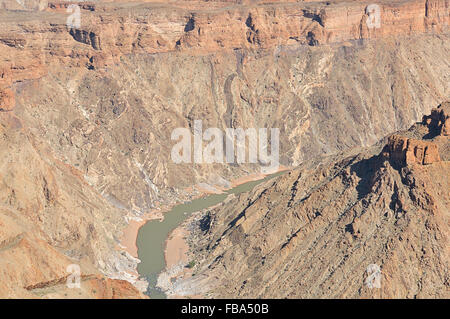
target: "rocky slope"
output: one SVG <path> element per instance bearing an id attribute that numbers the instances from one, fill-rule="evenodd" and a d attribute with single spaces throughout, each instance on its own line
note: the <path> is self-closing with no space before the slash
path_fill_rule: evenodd
<path id="1" fill-rule="evenodd" d="M 444 103 L 409 130 L 390 135 L 375 146 L 306 163 L 273 181 L 260 186 L 252 193 L 235 198 L 206 214 L 191 241 L 191 258 L 197 262 L 194 278 L 174 283 L 172 294 L 187 291 L 215 297 L 292 298 L 449 298 L 449 289 L 450 145 L 448 128 L 450 112 L 450 103 Z M 370 288 L 364 283 L 369 275 L 367 268 L 371 263 L 381 267 L 381 288 Z"/>
<path id="2" fill-rule="evenodd" d="M 112 281 L 101 276 L 99 270 L 112 277 L 123 276 L 133 282 L 133 276 L 125 272 L 136 265 L 136 261 L 120 251 L 116 251 L 117 235 L 124 224 L 123 211 L 114 208 L 85 182 L 80 171 L 58 160 L 48 148 L 36 141 L 23 125 L 20 120 L 12 114 L 4 113 L 0 115 L 0 155 L 2 159 L 0 167 L 1 188 L 0 225 L 0 297 L 24 297 L 28 298 L 43 297 L 64 297 L 62 290 L 83 297 L 112 298 L 120 295 L 136 297 L 143 296 L 127 281 Z M 67 267 L 73 264 L 80 265 L 81 275 L 90 279 L 82 281 L 83 291 L 76 289 L 68 289 L 65 284 L 68 274 Z M 55 281 L 60 284 L 36 295 L 34 287 L 46 287 Z M 96 294 L 86 287 L 106 284 L 105 288 Z"/>
<path id="3" fill-rule="evenodd" d="M 25 242 L 41 240 L 49 245 L 41 252 L 25 251 L 22 256 L 30 268 L 10 270 L 14 250 L 0 249 L 0 254 L 8 254 L 0 270 L 11 278 L 2 295 L 19 295 L 31 286 L 60 279 L 67 275 L 63 266 L 69 261 L 79 261 L 88 276 L 98 271 L 110 277 L 136 281 L 136 275 L 130 272 L 138 262 L 116 247 L 127 219 L 142 215 L 155 207 L 187 199 L 199 193 L 192 185 L 202 182 L 224 187 L 234 178 L 260 171 L 260 165 L 175 165 L 170 158 L 172 129 L 191 126 L 194 120 L 202 119 L 205 127 L 280 127 L 281 165 L 295 166 L 321 155 L 372 144 L 389 132 L 407 128 L 435 105 L 449 97 L 448 29 L 449 13 L 447 0 L 380 2 L 382 23 L 380 28 L 370 29 L 366 25 L 368 1 L 297 2 L 293 1 L 135 1 L 129 2 L 107 1 L 80 2 L 81 26 L 67 27 L 68 7 L 77 2 L 2 0 L 0 4 L 0 121 L 2 137 L 0 180 L 1 205 L 5 210 L 0 221 L 15 231 L 3 231 L 0 240 L 6 248 L 24 232 Z M 56 260 L 53 267 L 30 255 L 50 255 Z M 18 288 L 13 287 L 20 277 Z"/>

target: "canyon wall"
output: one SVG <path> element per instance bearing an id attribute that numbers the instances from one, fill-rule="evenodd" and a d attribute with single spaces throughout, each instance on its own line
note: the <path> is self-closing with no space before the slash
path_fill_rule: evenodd
<path id="1" fill-rule="evenodd" d="M 191 251 L 189 258 L 195 266 L 193 270 L 195 276 L 170 280 L 169 295 L 203 294 L 209 297 L 230 298 L 448 298 L 449 232 L 448 218 L 450 203 L 449 182 L 450 166 L 449 137 L 436 131 L 434 127 L 425 121 L 381 141 L 374 146 L 347 152 L 303 164 L 282 176 L 260 185 L 252 192 L 233 198 L 213 209 L 207 211 L 189 224 L 189 229 L 193 229 L 189 240 Z M 450 104 L 444 103 L 435 111 L 448 113 Z M 424 153 L 430 160 L 423 160 L 423 148 L 433 151 Z M 378 271 L 378 281 L 371 281 L 374 277 L 374 268 Z"/>
<path id="2" fill-rule="evenodd" d="M 14 81 L 39 77 L 40 71 L 24 73 L 24 69 L 45 68 L 52 59 L 59 58 L 66 63 L 77 65 L 87 64 L 100 67 L 120 61 L 120 56 L 130 54 L 187 51 L 194 56 L 224 49 L 261 49 L 296 43 L 317 45 L 352 40 L 385 37 L 395 35 L 408 35 L 426 32 L 442 32 L 448 29 L 449 17 L 448 0 L 406 1 L 380 1 L 380 27 L 372 27 L 367 24 L 369 1 L 297 2 L 279 2 L 270 4 L 236 5 L 227 6 L 228 2 L 204 2 L 197 1 L 161 3 L 157 1 L 127 3 L 80 2 L 81 16 L 80 27 L 73 28 L 65 26 L 70 13 L 65 11 L 73 1 L 67 2 L 49 1 L 44 10 L 1 11 L 0 43 L 12 49 L 4 48 L 2 56 L 2 69 L 13 72 L 9 77 Z M 74 40 L 87 45 L 78 47 Z M 12 66 L 11 53 L 15 58 Z"/>
<path id="3" fill-rule="evenodd" d="M 411 124 L 448 95 L 446 52 L 448 48 L 448 2 L 401 1 L 394 4 L 380 3 L 382 27 L 369 29 L 366 24 L 366 2 L 299 3 L 295 2 L 260 3 L 248 5 L 213 1 L 210 7 L 195 1 L 166 3 L 152 2 L 124 4 L 111 2 L 81 2 L 81 28 L 67 28 L 65 10 L 71 2 L 50 2 L 44 11 L 2 11 L 0 42 L 2 46 L 1 109 L 11 111 L 17 103 L 16 112 L 27 118 L 30 128 L 46 127 L 33 132 L 50 144 L 68 164 L 77 165 L 89 182 L 119 206 L 141 212 L 158 205 L 160 201 L 171 202 L 176 198 L 190 196 L 182 189 L 200 181 L 226 186 L 230 178 L 258 170 L 258 164 L 244 168 L 200 165 L 170 165 L 170 132 L 177 127 L 190 127 L 195 119 L 203 118 L 205 127 L 279 127 L 281 131 L 281 164 L 291 166 L 320 154 L 329 154 L 348 147 L 373 143 L 385 133 Z"/>
<path id="4" fill-rule="evenodd" d="M 124 253 L 117 244 L 127 220 L 138 217 L 160 206 L 188 199 L 201 192 L 194 186 L 200 182 L 226 188 L 232 179 L 260 171 L 260 165 L 175 164 L 170 160 L 171 132 L 178 127 L 193 128 L 193 120 L 202 119 L 204 128 L 280 127 L 281 165 L 295 166 L 323 155 L 331 155 L 350 148 L 371 145 L 390 132 L 408 127 L 449 95 L 448 81 L 449 67 L 448 1 L 410 1 L 381 2 L 381 28 L 368 29 L 366 8 L 372 2 L 358 1 L 303 2 L 177 1 L 173 2 L 155 1 L 121 3 L 113 1 L 80 2 L 81 26 L 67 27 L 68 7 L 75 2 L 39 1 L 17 7 L 17 1 L 2 1 L 0 7 L 0 120 L 3 134 L 1 182 L 2 204 L 13 213 L 19 225 L 31 222 L 30 236 L 44 241 L 59 254 L 61 268 L 39 273 L 30 261 L 32 278 L 24 280 L 19 293 L 26 287 L 62 278 L 65 262 L 81 260 L 88 274 L 95 274 L 96 269 L 110 277 L 137 281 L 132 271 L 137 261 Z M 0 237 L 5 247 L 24 230 Z M 12 283 L 23 274 L 9 276 Z"/>

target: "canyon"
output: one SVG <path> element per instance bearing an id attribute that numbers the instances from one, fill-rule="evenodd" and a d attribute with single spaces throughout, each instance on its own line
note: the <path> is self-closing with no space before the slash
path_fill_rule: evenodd
<path id="1" fill-rule="evenodd" d="M 174 295 L 186 293 L 223 298 L 448 298 L 449 279 L 449 215 L 450 145 L 449 136 L 444 127 L 450 116 L 450 103 L 446 102 L 434 109 L 432 115 L 407 130 L 393 134 L 371 147 L 349 151 L 317 161 L 303 164 L 278 178 L 260 185 L 253 191 L 232 199 L 218 207 L 205 212 L 203 217 L 197 217 L 197 225 L 189 240 L 191 251 L 190 258 L 195 261 L 194 276 L 173 280 L 169 291 Z M 380 267 L 380 286 L 375 289 L 365 283 L 371 274 L 369 265 Z M 442 113 L 443 119 L 435 118 L 433 114 Z"/>
<path id="2" fill-rule="evenodd" d="M 381 28 L 368 28 L 367 1 L 103 1 L 27 1 L 1 0 L 0 5 L 0 218 L 0 297 L 86 297 L 144 297 L 145 285 L 136 270 L 139 260 L 121 245 L 121 237 L 130 220 L 141 220 L 154 211 L 201 196 L 205 187 L 217 191 L 231 187 L 232 180 L 261 171 L 260 163 L 236 165 L 186 163 L 177 165 L 171 161 L 171 132 L 177 128 L 187 128 L 193 132 L 195 120 L 202 120 L 204 127 L 229 128 L 280 128 L 280 164 L 294 170 L 266 191 L 285 202 L 284 194 L 293 188 L 294 180 L 306 166 L 310 185 L 337 170 L 326 167 L 334 156 L 364 147 L 375 153 L 381 150 L 369 148 L 391 133 L 407 129 L 438 105 L 449 99 L 449 12 L 447 0 L 428 0 L 378 1 L 381 12 Z M 397 171 L 393 166 L 425 165 L 415 178 L 431 179 L 433 183 L 444 183 L 440 170 L 448 173 L 445 142 L 436 149 L 434 140 L 399 136 L 391 138 L 385 153 L 390 155 L 387 176 L 399 184 L 411 174 Z M 255 276 L 250 284 L 241 286 L 247 274 L 237 271 L 236 282 L 227 283 L 232 295 L 220 290 L 213 292 L 219 296 L 257 296 L 250 291 L 261 291 L 260 296 L 296 296 L 293 290 L 266 292 L 253 281 L 266 274 L 261 283 L 279 285 L 282 279 L 273 276 L 274 265 Z M 288 224 L 279 235 L 265 238 L 264 228 L 258 228 L 253 235 L 269 243 L 264 247 L 245 248 L 245 253 L 277 247 L 283 236 L 293 236 L 294 222 L 284 215 Z M 205 260 L 199 269 L 218 256 L 219 250 L 238 255 L 223 244 L 207 254 L 205 240 L 214 241 L 223 224 L 191 248 Z M 63 283 L 68 275 L 66 268 L 68 264 L 80 264 L 83 276 L 81 291 L 67 289 Z M 433 253 L 430 261 L 433 265 L 432 282 L 441 284 L 444 259 Z M 444 236 L 423 249 L 441 247 L 446 230 L 443 223 L 430 217 L 431 231 L 440 231 Z M 75 4 L 80 8 L 80 27 L 68 27 L 69 7 Z M 223 223 L 249 200 L 241 195 L 236 207 L 216 216 Z M 231 240 L 241 240 L 252 225 L 230 228 Z M 409 296 L 397 281 L 391 283 L 398 291 L 386 290 L 382 296 Z M 344 233 L 330 226 L 336 237 L 351 241 L 356 230 Z M 285 253 L 291 268 L 297 255 L 283 248 L 269 258 Z M 435 206 L 442 219 L 448 207 L 446 196 Z M 423 125 L 432 125 L 445 111 L 434 110 Z M 416 191 L 427 200 L 448 194 L 426 195 L 427 187 Z M 324 296 L 325 288 L 321 287 L 301 296 Z M 348 196 L 340 205 L 357 198 L 354 187 L 349 187 Z M 448 120 L 439 119 L 443 136 L 448 136 Z M 231 258 L 211 270 L 220 277 L 227 272 L 217 270 L 230 262 Z M 351 285 L 348 294 L 335 292 L 339 296 L 359 296 Z M 361 164 L 355 158 L 343 166 L 358 168 Z M 202 281 L 204 297 L 210 293 L 208 283 Z M 430 287 L 421 292 L 424 297 L 433 297 Z M 349 173 L 349 183 L 358 184 L 357 178 Z M 258 263 L 246 260 L 249 270 Z M 309 262 L 322 257 L 311 253 Z M 314 173 L 315 166 L 324 167 L 322 172 Z M 399 231 L 390 226 L 385 232 Z M 300 223 L 309 217 L 299 215 Z M 368 191 L 363 178 L 363 193 Z M 256 190 L 247 196 L 259 196 Z"/>

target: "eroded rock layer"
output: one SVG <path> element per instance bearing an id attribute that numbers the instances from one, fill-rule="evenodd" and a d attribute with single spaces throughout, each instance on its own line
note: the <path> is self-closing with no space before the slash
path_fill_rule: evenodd
<path id="1" fill-rule="evenodd" d="M 204 128 L 280 128 L 280 160 L 282 165 L 295 166 L 323 155 L 329 155 L 355 147 L 371 145 L 390 132 L 406 128 L 430 111 L 430 106 L 448 98 L 449 63 L 448 0 L 379 2 L 381 27 L 370 27 L 367 22 L 372 13 L 368 9 L 369 1 L 170 1 L 87 1 L 3 0 L 0 4 L 0 173 L 0 257 L 2 279 L 1 296 L 60 296 L 68 293 L 60 283 L 67 275 L 67 263 L 81 264 L 87 287 L 97 280 L 98 273 L 136 283 L 137 275 L 133 271 L 138 261 L 124 252 L 118 243 L 127 220 L 138 217 L 161 205 L 186 200 L 200 192 L 191 186 L 201 182 L 224 188 L 235 178 L 260 171 L 260 165 L 184 164 L 176 166 L 170 158 L 172 130 L 181 127 L 192 128 L 195 120 L 202 119 Z M 437 162 L 436 151 L 416 145 L 408 157 L 414 162 Z M 448 136 L 448 118 L 437 112 L 428 120 Z M 107 282 L 102 296 L 119 296 L 118 290 L 112 295 L 108 287 L 124 287 L 124 295 L 133 295 L 123 282 Z M 44 283 L 56 284 L 46 290 L 27 289 Z M 80 7 L 80 24 L 69 17 L 77 11 L 73 4 Z"/>
<path id="2" fill-rule="evenodd" d="M 449 280 L 449 225 L 450 199 L 449 186 L 450 168 L 449 138 L 435 131 L 435 127 L 425 121 L 414 125 L 410 130 L 394 134 L 372 147 L 307 163 L 272 181 L 260 186 L 250 194 L 240 196 L 207 213 L 204 218 L 209 220 L 209 228 L 198 229 L 191 238 L 191 258 L 196 261 L 195 276 L 187 280 L 175 282 L 171 293 L 178 294 L 182 292 L 201 293 L 214 297 L 286 298 L 448 298 Z M 379 286 L 367 286 L 367 278 L 373 274 L 369 265 L 376 265 L 381 272 Z M 448 112 L 448 102 L 432 112 Z"/>

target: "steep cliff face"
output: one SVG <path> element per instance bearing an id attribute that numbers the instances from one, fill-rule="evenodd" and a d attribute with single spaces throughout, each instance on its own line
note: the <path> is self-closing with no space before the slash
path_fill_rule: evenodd
<path id="1" fill-rule="evenodd" d="M 170 157 L 171 148 L 175 143 L 171 138 L 171 132 L 178 127 L 192 128 L 195 120 L 202 119 L 204 128 L 263 127 L 280 129 L 280 163 L 287 166 L 295 165 L 321 154 L 331 154 L 352 147 L 372 144 L 388 132 L 408 127 L 429 111 L 429 105 L 437 104 L 448 95 L 446 53 L 449 49 L 448 35 L 426 35 L 397 39 L 382 39 L 370 42 L 313 47 L 307 46 L 283 46 L 273 50 L 226 50 L 211 54 L 195 56 L 187 52 L 148 55 L 144 54 L 123 56 L 121 62 L 104 70 L 91 70 L 87 67 L 60 67 L 59 62 L 48 65 L 48 74 L 39 80 L 16 83 L 15 111 L 39 140 L 49 144 L 59 157 L 80 170 L 90 184 L 119 206 L 141 213 L 156 206 L 190 196 L 183 189 L 199 182 L 215 183 L 260 170 L 260 165 L 227 166 L 218 164 L 212 165 L 174 164 Z"/>
<path id="2" fill-rule="evenodd" d="M 136 281 L 136 276 L 127 272 L 137 261 L 115 248 L 126 218 L 139 216 L 158 206 L 188 199 L 199 191 L 185 188 L 203 182 L 223 187 L 233 178 L 260 171 L 260 165 L 174 164 L 170 158 L 172 130 L 181 127 L 193 128 L 193 120 L 202 119 L 204 128 L 257 127 L 280 128 L 281 165 L 295 166 L 324 154 L 330 155 L 350 148 L 372 144 L 389 132 L 407 128 L 435 105 L 449 96 L 447 53 L 449 49 L 448 0 L 380 2 L 381 28 L 367 26 L 369 1 L 300 2 L 292 1 L 140 1 L 124 3 L 113 1 L 79 2 L 81 23 L 79 27 L 67 27 L 68 9 L 74 1 L 8 1 L 0 4 L 0 119 L 2 139 L 0 180 L 1 202 L 8 211 L 14 212 L 14 224 L 33 223 L 27 241 L 41 240 L 49 245 L 44 251 L 23 253 L 31 270 L 30 278 L 21 272 L 10 275 L 10 284 L 22 277 L 18 294 L 32 291 L 24 288 L 64 278 L 66 261 L 80 260 L 86 275 L 94 274 L 96 269 L 111 277 Z M 54 253 L 59 262 L 41 273 L 38 269 L 45 260 L 28 256 Z M 0 237 L 6 248 L 26 230 Z M 6 295 L 14 289 L 12 283 L 2 294 Z"/>
<path id="3" fill-rule="evenodd" d="M 440 158 L 437 147 L 434 143 L 412 139 L 396 135 L 390 136 L 390 138 L 386 147 L 386 153 L 388 157 L 399 165 L 409 164 L 416 163 L 420 164 L 425 165 L 440 161 Z"/>
<path id="4" fill-rule="evenodd" d="M 92 2 L 36 1 L 11 0 L 21 11 L 1 11 L 0 43 L 8 47 L 2 47 L 3 66 L 13 71 L 12 77 L 14 81 L 39 77 L 41 73 L 32 71 L 39 68 L 45 70 L 50 61 L 56 59 L 72 65 L 103 67 L 120 61 L 120 57 L 126 54 L 156 53 L 186 51 L 194 55 L 210 53 L 225 49 L 272 49 L 278 46 L 292 44 L 308 44 L 313 45 L 371 38 L 382 38 L 394 35 L 409 35 L 430 32 L 442 33 L 448 29 L 449 17 L 448 0 L 407 0 L 393 2 L 381 0 L 375 13 L 368 9 L 370 1 L 291 2 L 281 1 L 269 4 L 262 2 L 245 5 L 225 2 L 182 1 L 167 3 L 156 1 L 121 3 L 96 1 Z M 66 25 L 72 11 L 66 12 L 67 8 L 75 3 L 80 7 L 80 26 Z M 368 22 L 368 17 L 379 13 L 379 23 Z M 76 42 L 86 44 L 79 47 Z"/>
<path id="5" fill-rule="evenodd" d="M 427 298 L 448 297 L 449 235 L 448 221 L 450 208 L 449 180 L 450 168 L 448 148 L 449 137 L 432 134 L 434 128 L 424 122 L 384 140 L 374 147 L 363 149 L 360 153 L 344 154 L 304 164 L 276 180 L 260 186 L 250 194 L 238 197 L 207 213 L 206 218 L 210 219 L 209 229 L 197 230 L 191 238 L 191 258 L 196 261 L 195 276 L 188 280 L 173 283 L 173 294 L 182 292 L 201 293 L 214 297 L 337 298 Z M 419 144 L 438 151 L 433 161 L 423 162 L 422 152 L 416 152 L 415 160 L 411 160 L 410 147 Z M 369 287 L 366 280 L 371 274 L 371 264 L 377 265 L 381 273 L 379 287 Z"/>

